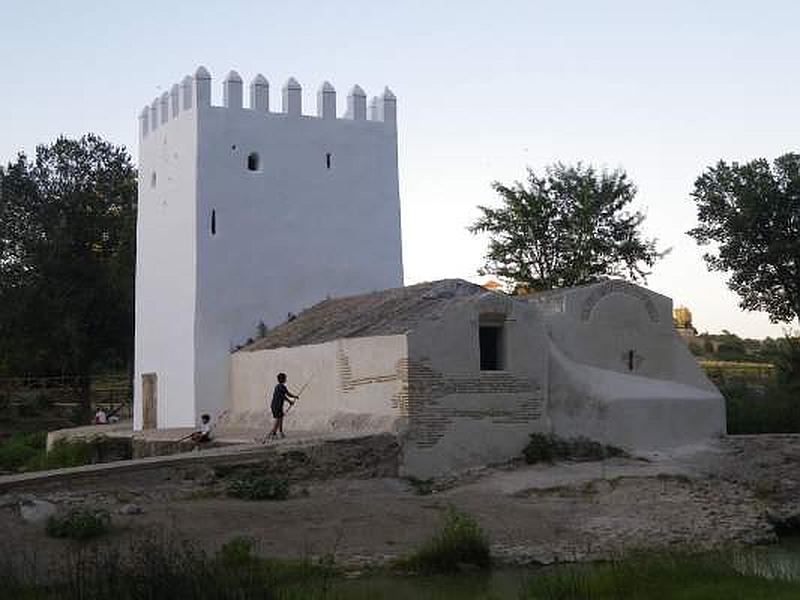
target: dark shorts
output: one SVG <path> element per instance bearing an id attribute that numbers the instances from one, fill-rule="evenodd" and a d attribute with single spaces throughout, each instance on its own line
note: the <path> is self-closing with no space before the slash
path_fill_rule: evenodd
<path id="1" fill-rule="evenodd" d="M 284 412 L 282 407 L 278 406 L 273 406 L 271 407 L 273 418 L 276 418 L 274 419 L 283 418 L 284 416 Z"/>

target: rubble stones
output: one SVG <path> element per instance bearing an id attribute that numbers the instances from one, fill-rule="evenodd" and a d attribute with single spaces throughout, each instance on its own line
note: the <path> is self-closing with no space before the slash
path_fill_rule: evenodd
<path id="1" fill-rule="evenodd" d="M 33 499 L 28 499 L 21 502 L 19 506 L 20 516 L 23 520 L 29 523 L 38 523 L 46 521 L 50 517 L 56 514 L 57 510 L 57 506 L 51 502 Z"/>
<path id="2" fill-rule="evenodd" d="M 143 513 L 142 507 L 137 504 L 129 503 L 130 504 L 125 504 L 118 509 L 117 513 L 121 515 L 138 515 Z"/>

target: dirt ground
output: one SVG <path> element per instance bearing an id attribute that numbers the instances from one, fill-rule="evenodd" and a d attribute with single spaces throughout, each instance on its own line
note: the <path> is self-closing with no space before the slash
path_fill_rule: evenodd
<path id="1" fill-rule="evenodd" d="M 113 513 L 113 531 L 107 539 L 110 543 L 146 535 L 190 540 L 211 551 L 238 535 L 254 538 L 263 555 L 293 557 L 332 555 L 339 564 L 355 567 L 380 564 L 414 550 L 435 531 L 450 504 L 476 518 L 489 535 L 496 558 L 511 563 L 545 563 L 603 558 L 635 549 L 689 548 L 708 549 L 738 543 L 767 543 L 775 540 L 775 524 L 797 524 L 800 509 L 800 436 L 741 436 L 676 454 L 538 466 L 520 465 L 483 469 L 442 484 L 445 488 L 422 496 L 411 482 L 395 478 L 312 480 L 293 483 L 288 501 L 246 501 L 225 496 L 226 481 L 209 468 L 196 467 L 188 471 L 162 470 L 118 475 L 90 483 L 61 484 L 53 489 L 32 489 L 0 495 L 0 554 L 35 550 L 40 558 L 67 552 L 74 542 L 46 538 L 43 522 L 26 522 L 21 515 L 20 505 L 31 500 L 50 502 L 60 509 L 73 505 L 104 507 Z M 142 512 L 125 516 L 117 511 L 131 503 Z"/>

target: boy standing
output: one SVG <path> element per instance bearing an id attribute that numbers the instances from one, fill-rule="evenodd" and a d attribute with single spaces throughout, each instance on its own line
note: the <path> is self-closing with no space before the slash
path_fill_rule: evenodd
<path id="1" fill-rule="evenodd" d="M 287 377 L 285 373 L 280 373 L 276 376 L 278 382 L 274 389 L 271 404 L 271 410 L 275 421 L 272 429 L 268 437 L 271 438 L 276 438 L 279 434 L 282 439 L 286 436 L 283 432 L 284 405 L 287 401 L 291 405 L 295 404 L 289 398 L 299 399 L 299 395 L 292 394 L 286 386 Z"/>

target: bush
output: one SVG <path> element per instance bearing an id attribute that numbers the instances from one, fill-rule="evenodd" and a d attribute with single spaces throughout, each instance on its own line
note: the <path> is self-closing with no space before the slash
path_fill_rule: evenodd
<path id="1" fill-rule="evenodd" d="M 466 565 L 485 569 L 491 567 L 491 558 L 488 537 L 479 525 L 472 517 L 449 506 L 443 525 L 437 534 L 429 540 L 415 553 L 399 562 L 399 566 L 417 572 L 429 574 L 438 573 L 451 573 L 463 570 Z"/>
<path id="2" fill-rule="evenodd" d="M 255 540 L 247 537 L 236 537 L 223 544 L 216 554 L 215 559 L 220 565 L 228 567 L 241 567 L 250 565 L 257 559 L 253 553 L 255 545 Z"/>
<path id="3" fill-rule="evenodd" d="M 110 526 L 111 517 L 107 511 L 101 509 L 91 510 L 83 508 L 69 510 L 65 515 L 54 515 L 49 518 L 46 525 L 46 533 L 51 537 L 84 540 L 106 534 Z"/>
<path id="4" fill-rule="evenodd" d="M 758 389 L 739 382 L 723 383 L 719 388 L 726 400 L 727 430 L 729 434 L 794 433 L 800 433 L 800 391 L 793 384 L 772 384 L 763 389 Z"/>
<path id="5" fill-rule="evenodd" d="M 39 432 L 31 434 L 16 434 L 7 441 L 0 443 L 0 471 L 31 471 L 79 466 L 92 463 L 98 455 L 97 442 L 91 442 L 83 440 L 60 440 L 55 443 L 49 452 L 46 451 L 46 432 Z"/>
<path id="6" fill-rule="evenodd" d="M 289 496 L 289 486 L 288 481 L 281 479 L 276 479 L 260 476 L 250 476 L 233 480 L 228 487 L 228 495 L 233 497 L 250 500 L 286 500 Z"/>
<path id="7" fill-rule="evenodd" d="M 582 437 L 567 439 L 560 438 L 552 434 L 545 434 L 535 433 L 530 435 L 530 440 L 522 452 L 527 464 L 532 464 L 542 462 L 552 462 L 556 460 L 600 460 L 611 457 L 624 456 L 625 452 L 621 449 L 613 446 L 607 445 Z"/>
<path id="8" fill-rule="evenodd" d="M 0 443 L 0 470 L 7 471 L 18 471 L 42 458 L 45 453 L 46 437 L 46 433 L 41 432 L 32 434 L 17 434 L 13 436 L 5 442 Z"/>
<path id="9" fill-rule="evenodd" d="M 416 495 L 430 495 L 435 491 L 433 479 L 420 479 L 412 476 L 407 478 L 407 480 Z"/>
<path id="10" fill-rule="evenodd" d="M 49 452 L 44 456 L 39 468 L 44 469 L 53 469 L 80 466 L 92 463 L 96 453 L 96 449 L 94 443 L 80 439 L 70 441 L 64 440 L 59 440 L 54 443 Z"/>
<path id="11" fill-rule="evenodd" d="M 793 387 L 795 391 L 800 391 L 800 336 L 794 337 L 787 335 L 781 342 L 779 349 L 773 359 L 778 371 L 778 382 L 788 387 Z"/>

